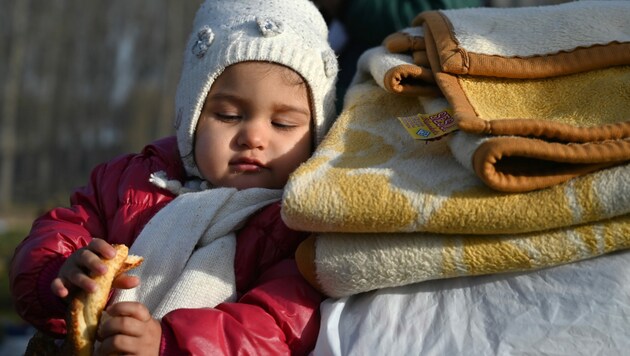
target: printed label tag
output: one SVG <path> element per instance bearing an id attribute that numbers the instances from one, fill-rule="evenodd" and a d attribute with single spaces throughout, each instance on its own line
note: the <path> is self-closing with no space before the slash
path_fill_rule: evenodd
<path id="1" fill-rule="evenodd" d="M 430 140 L 440 138 L 458 129 L 454 118 L 450 109 L 433 114 L 418 114 L 414 116 L 404 117 L 397 117 L 401 123 L 414 139 L 423 140 Z"/>

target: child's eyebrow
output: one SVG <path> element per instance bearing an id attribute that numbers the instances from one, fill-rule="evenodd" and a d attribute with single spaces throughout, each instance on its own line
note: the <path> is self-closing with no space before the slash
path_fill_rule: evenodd
<path id="1" fill-rule="evenodd" d="M 246 101 L 244 99 L 237 95 L 226 93 L 216 93 L 214 94 L 209 94 L 207 99 L 210 100 L 224 100 L 237 102 L 241 103 Z"/>

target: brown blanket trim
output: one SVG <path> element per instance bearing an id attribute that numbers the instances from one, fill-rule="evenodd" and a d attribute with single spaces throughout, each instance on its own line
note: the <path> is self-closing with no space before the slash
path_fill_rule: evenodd
<path id="1" fill-rule="evenodd" d="M 450 22 L 438 11 L 424 11 L 413 20 L 412 25 L 417 26 L 424 24 L 425 44 L 427 51 L 429 56 L 437 55 L 438 60 L 435 64 L 441 71 L 454 74 L 468 73 L 468 57 L 465 51 L 459 48 L 459 44 L 456 39 L 452 36 L 453 32 Z M 427 29 L 430 29 L 431 34 L 431 38 L 428 38 Z M 432 68 L 435 72 L 436 68 L 432 62 Z"/>
<path id="2" fill-rule="evenodd" d="M 382 42 L 384 46 L 389 52 L 394 53 L 406 53 L 425 49 L 425 44 L 423 38 L 418 36 L 413 36 L 409 34 L 402 32 L 396 32 L 387 36 Z"/>
<path id="3" fill-rule="evenodd" d="M 410 64 L 408 65 L 404 64 L 392 68 L 385 73 L 383 80 L 383 84 L 385 89 L 393 93 L 412 96 L 429 95 L 436 95 L 440 93 L 439 89 L 435 84 L 435 79 L 430 69 Z"/>
<path id="4" fill-rule="evenodd" d="M 421 66 L 426 67 L 430 67 L 430 62 L 429 64 L 428 56 L 425 50 L 420 50 L 412 53 L 412 57 L 415 64 Z"/>
<path id="5" fill-rule="evenodd" d="M 486 76 L 493 76 L 509 78 L 543 78 L 571 74 L 613 66 L 630 64 L 630 43 L 624 43 L 612 42 L 606 45 L 596 45 L 585 47 L 580 47 L 573 50 L 538 56 L 524 58 L 520 57 L 505 57 L 468 52 L 462 48 L 453 36 L 453 27 L 447 17 L 438 11 L 426 11 L 417 16 L 412 23 L 415 26 L 424 23 L 431 29 L 435 43 L 435 48 L 439 57 L 441 70 L 448 73 L 458 75 L 464 74 Z"/>
<path id="6" fill-rule="evenodd" d="M 484 183 L 495 190 L 514 193 L 519 192 L 525 192 L 550 187 L 564 182 L 575 177 L 630 161 L 630 141 L 626 140 L 585 143 L 586 144 L 562 144 L 520 137 L 501 137 L 488 140 L 479 146 L 473 155 L 473 167 L 476 173 Z"/>
<path id="7" fill-rule="evenodd" d="M 567 124 L 548 121 L 542 118 L 507 119 L 503 120 L 497 119 L 488 121 L 480 118 L 468 98 L 459 81 L 459 76 L 441 71 L 440 62 L 433 38 L 433 32 L 425 23 L 424 28 L 428 59 L 436 81 L 444 96 L 451 105 L 460 130 L 472 133 L 481 134 L 504 135 L 533 136 L 558 141 L 584 143 L 582 142 L 612 140 L 630 137 L 630 117 L 624 122 L 593 127 L 578 127 Z"/>
<path id="8" fill-rule="evenodd" d="M 295 255 L 295 260 L 299 271 L 309 284 L 319 291 L 325 294 L 322 287 L 317 278 L 316 265 L 315 261 L 316 255 L 316 235 L 312 235 L 298 245 Z"/>
<path id="9" fill-rule="evenodd" d="M 456 76 L 441 71 L 440 60 L 433 39 L 432 30 L 425 23 L 424 31 L 427 48 L 428 59 L 436 81 L 444 96 L 453 108 L 454 115 L 458 123 L 459 129 L 465 131 L 473 133 L 490 133 L 490 122 L 480 119 L 469 101 Z"/>
<path id="10" fill-rule="evenodd" d="M 384 39 L 383 45 L 389 52 L 393 53 L 406 54 L 410 53 L 415 64 L 424 67 L 429 67 L 429 64 L 426 51 L 426 47 L 424 37 L 414 36 L 401 32 L 395 32 Z"/>
<path id="11" fill-rule="evenodd" d="M 568 124 L 541 120 L 528 119 L 493 120 L 489 122 L 489 133 L 496 135 L 516 135 L 525 137 L 529 136 L 543 138 L 550 140 L 572 143 L 585 143 L 597 141 L 614 140 L 625 139 L 630 137 L 630 117 L 629 121 L 592 127 L 578 127 Z"/>
<path id="12" fill-rule="evenodd" d="M 509 58 L 472 53 L 468 53 L 468 74 L 484 76 L 494 76 L 510 78 L 543 78 L 571 74 L 620 65 L 626 65 L 630 63 L 630 43 L 611 43 L 607 45 L 597 45 L 589 47 L 581 47 L 569 52 L 561 52 L 551 55 L 526 58 Z"/>

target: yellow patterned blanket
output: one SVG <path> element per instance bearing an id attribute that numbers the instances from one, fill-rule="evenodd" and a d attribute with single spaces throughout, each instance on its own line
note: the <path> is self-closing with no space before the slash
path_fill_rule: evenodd
<path id="1" fill-rule="evenodd" d="M 294 172 L 285 189 L 282 212 L 284 220 L 291 228 L 316 232 L 347 232 L 351 233 L 396 232 L 428 232 L 446 234 L 470 234 L 479 235 L 535 232 L 600 221 L 630 213 L 630 165 L 622 165 L 581 176 L 546 189 L 520 193 L 504 193 L 491 189 L 455 158 L 450 147 L 457 143 L 461 131 L 436 141 L 414 141 L 396 117 L 424 112 L 418 98 L 392 94 L 384 90 L 373 81 L 353 85 L 346 98 L 345 108 L 312 157 Z"/>
<path id="2" fill-rule="evenodd" d="M 372 81 L 354 85 L 348 95 L 345 109 L 312 158 L 297 170 L 288 183 L 283 200 L 283 218 L 291 228 L 317 232 L 301 245 L 296 256 L 299 269 L 311 284 L 329 296 L 340 297 L 375 289 L 443 278 L 542 268 L 575 261 L 630 247 L 630 165 L 622 165 L 578 177 L 550 188 L 524 193 L 503 193 L 489 188 L 454 158 L 449 147 L 457 134 L 435 141 L 413 141 L 395 117 L 423 110 L 417 99 L 389 93 Z"/>
<path id="3" fill-rule="evenodd" d="M 435 82 L 452 107 L 459 129 L 469 134 L 469 148 L 459 153 L 483 181 L 494 189 L 510 192 L 522 192 L 551 186 L 577 176 L 630 160 L 630 29 L 630 1 L 578 1 L 558 5 L 529 8 L 482 8 L 423 12 L 414 20 L 415 34 L 402 33 L 392 35 L 384 44 L 391 51 L 413 55 L 413 64 L 393 68 L 384 78 L 393 90 L 413 92 Z"/>
<path id="4" fill-rule="evenodd" d="M 534 269 L 568 263 L 630 247 L 630 121 L 630 42 L 630 2 L 579 2 L 555 6 L 517 9 L 466 9 L 422 13 L 415 22 L 417 26 L 388 37 L 383 46 L 367 51 L 359 60 L 357 73 L 345 100 L 343 111 L 313 156 L 291 176 L 284 192 L 282 217 L 290 228 L 315 232 L 312 237 L 300 245 L 296 258 L 301 273 L 318 289 L 330 296 L 340 297 L 371 290 L 434 279 Z M 450 107 L 460 130 L 432 140 L 414 140 L 403 125 L 422 113 L 448 127 Z M 423 129 L 411 132 L 421 136 L 430 131 Z"/>
<path id="5" fill-rule="evenodd" d="M 401 286 L 431 280 L 456 277 L 531 270 L 579 261 L 618 250 L 630 248 L 630 214 L 596 223 L 535 233 L 523 234 L 473 236 L 461 235 L 444 235 L 428 233 L 360 234 L 328 233 L 311 237 L 301 244 L 296 254 L 296 261 L 303 276 L 320 291 L 331 297 L 343 297 L 376 289 Z"/>

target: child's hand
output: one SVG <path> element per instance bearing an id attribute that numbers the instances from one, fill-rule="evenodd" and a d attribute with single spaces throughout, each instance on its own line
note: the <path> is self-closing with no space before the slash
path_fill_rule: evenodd
<path id="1" fill-rule="evenodd" d="M 51 284 L 51 289 L 53 294 L 61 298 L 67 298 L 71 291 L 78 289 L 88 292 L 94 292 L 97 286 L 91 277 L 107 273 L 107 267 L 101 259 L 110 259 L 116 256 L 116 250 L 108 243 L 102 239 L 94 238 L 87 246 L 76 251 L 65 261 L 60 270 L 58 275 Z M 135 277 L 128 276 L 123 274 L 115 279 L 113 283 L 113 287 L 127 289 L 135 287 L 139 284 L 139 280 Z"/>
<path id="2" fill-rule="evenodd" d="M 151 317 L 150 313 L 146 307 L 142 304 L 137 302 L 120 302 L 107 308 L 106 312 L 109 316 L 102 319 L 98 332 L 99 338 L 103 339 L 95 354 L 99 355 L 123 354 L 127 355 L 158 355 L 161 341 L 161 337 L 162 331 L 160 322 Z"/>

